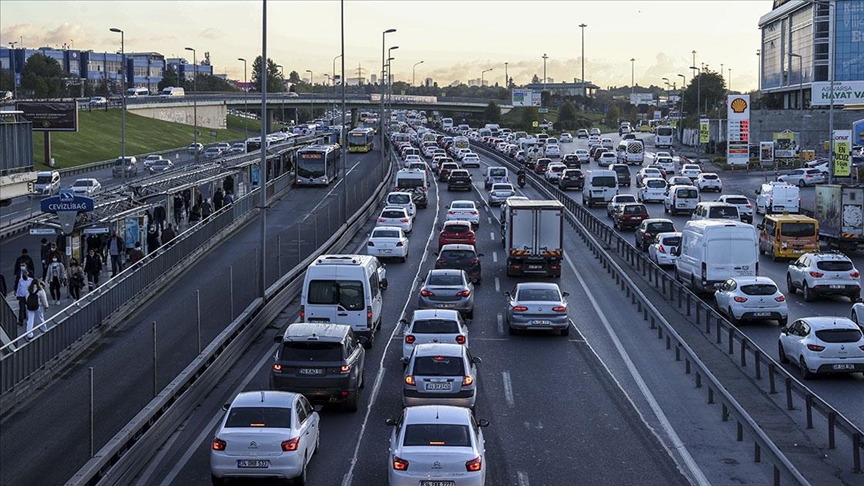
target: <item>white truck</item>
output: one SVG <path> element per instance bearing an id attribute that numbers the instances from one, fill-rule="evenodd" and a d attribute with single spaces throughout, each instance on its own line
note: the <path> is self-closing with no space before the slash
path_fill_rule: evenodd
<path id="1" fill-rule="evenodd" d="M 836 185 L 816 185 L 815 190 L 815 210 L 813 216 L 818 222 L 820 240 L 826 242 L 829 249 L 849 250 L 864 249 L 864 188 L 860 187 Z"/>
<path id="2" fill-rule="evenodd" d="M 507 276 L 538 275 L 560 277 L 563 254 L 564 208 L 558 200 L 508 200 L 502 208 L 502 233 L 504 246 L 507 251 Z"/>

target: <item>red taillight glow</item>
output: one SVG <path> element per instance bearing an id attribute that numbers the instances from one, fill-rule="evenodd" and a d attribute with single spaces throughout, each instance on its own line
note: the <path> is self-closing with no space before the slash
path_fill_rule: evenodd
<path id="1" fill-rule="evenodd" d="M 214 438 L 212 442 L 212 450 L 217 451 L 224 451 L 227 445 L 228 444 L 224 441 L 218 438 Z"/>
<path id="2" fill-rule="evenodd" d="M 860 272 L 856 271 L 851 272 L 850 275 L 851 278 L 856 278 L 856 279 L 860 277 Z"/>
<path id="3" fill-rule="evenodd" d="M 409 222 L 409 219 L 405 218 L 401 219 L 400 218 L 400 222 L 406 223 Z"/>
<path id="4" fill-rule="evenodd" d="M 301 304 L 300 311 L 300 317 L 301 321 L 306 318 L 305 310 L 305 306 L 302 306 Z"/>
<path id="5" fill-rule="evenodd" d="M 433 296 L 436 294 L 428 290 L 424 289 L 420 291 L 421 296 L 428 297 Z"/>
<path id="6" fill-rule="evenodd" d="M 776 296 L 775 301 L 780 302 L 785 302 L 786 300 L 785 296 L 781 295 L 777 297 Z"/>
<path id="7" fill-rule="evenodd" d="M 514 306 L 513 311 L 518 312 L 524 312 L 528 310 L 527 306 Z"/>
<path id="8" fill-rule="evenodd" d="M 396 246 L 399 247 L 403 247 L 404 245 L 405 244 L 401 241 L 397 242 Z"/>
<path id="9" fill-rule="evenodd" d="M 286 452 L 295 451 L 298 449 L 299 443 L 299 437 L 282 442 L 281 445 L 282 450 Z"/>
<path id="10" fill-rule="evenodd" d="M 453 211 L 448 211 L 447 215 L 448 214 L 449 215 L 453 215 L 457 214 Z"/>
<path id="11" fill-rule="evenodd" d="M 463 335 L 458 335 L 456 338 L 457 345 L 458 344 L 465 344 L 466 342 L 466 337 Z"/>
<path id="12" fill-rule="evenodd" d="M 405 384 L 411 386 L 415 386 L 416 382 L 414 376 L 412 375 L 406 375 L 404 381 Z"/>
<path id="13" fill-rule="evenodd" d="M 555 312 L 566 312 L 567 309 L 566 306 L 555 306 L 551 309 Z"/>
<path id="14" fill-rule="evenodd" d="M 409 464 L 407 460 L 402 459 L 395 455 L 392 455 L 392 466 L 394 470 L 403 471 L 407 470 Z"/>
<path id="15" fill-rule="evenodd" d="M 469 472 L 474 472 L 482 470 L 482 458 L 483 457 L 479 456 L 474 459 L 466 461 L 466 470 Z"/>
<path id="16" fill-rule="evenodd" d="M 810 276 L 816 278 L 820 278 L 824 276 L 824 273 L 820 272 L 813 271 L 809 272 Z"/>
<path id="17" fill-rule="evenodd" d="M 466 297 L 470 296 L 470 290 L 462 290 L 464 291 L 457 292 L 456 295 L 458 297 Z"/>
<path id="18" fill-rule="evenodd" d="M 747 301 L 748 299 L 744 297 L 739 296 L 735 296 L 733 300 L 736 302 L 743 303 Z"/>
<path id="19" fill-rule="evenodd" d="M 462 385 L 465 386 L 469 386 L 473 384 L 474 380 L 472 376 L 471 375 L 467 375 L 463 377 Z"/>
<path id="20" fill-rule="evenodd" d="M 378 218 L 378 220 L 376 221 L 380 222 L 384 222 L 388 221 L 384 218 Z"/>
<path id="21" fill-rule="evenodd" d="M 665 249 L 662 244 L 657 246 L 657 251 L 660 253 L 665 253 Z"/>
<path id="22" fill-rule="evenodd" d="M 406 335 L 404 341 L 405 339 L 405 343 L 409 344 L 413 344 L 416 340 L 415 336 L 411 335 Z"/>
<path id="23" fill-rule="evenodd" d="M 807 346 L 808 350 L 812 351 L 819 352 L 823 351 L 825 348 L 825 346 L 818 345 L 814 344 L 808 344 Z"/>

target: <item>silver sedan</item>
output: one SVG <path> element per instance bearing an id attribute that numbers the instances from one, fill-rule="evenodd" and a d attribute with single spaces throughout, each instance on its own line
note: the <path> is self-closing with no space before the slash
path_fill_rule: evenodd
<path id="1" fill-rule="evenodd" d="M 516 195 L 516 192 L 512 184 L 508 183 L 497 183 L 493 185 L 489 195 L 489 206 L 495 206 L 503 204 L 508 198 Z"/>
<path id="2" fill-rule="evenodd" d="M 469 319 L 473 319 L 474 305 L 474 287 L 464 270 L 448 269 L 434 269 L 429 272 L 420 290 L 418 298 L 418 308 L 423 309 L 450 309 L 457 310 Z"/>
<path id="3" fill-rule="evenodd" d="M 566 297 L 570 294 L 561 291 L 557 284 L 541 282 L 518 283 L 512 292 L 503 292 L 508 298 L 508 305 L 506 316 L 509 334 L 513 334 L 525 330 L 556 330 L 565 336 L 569 334 L 570 327 Z"/>

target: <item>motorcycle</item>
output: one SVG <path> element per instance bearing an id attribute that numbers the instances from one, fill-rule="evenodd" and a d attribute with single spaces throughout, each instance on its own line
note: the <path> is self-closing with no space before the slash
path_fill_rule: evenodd
<path id="1" fill-rule="evenodd" d="M 525 175 L 519 175 L 517 179 L 517 183 L 520 188 L 524 188 L 526 182 Z"/>

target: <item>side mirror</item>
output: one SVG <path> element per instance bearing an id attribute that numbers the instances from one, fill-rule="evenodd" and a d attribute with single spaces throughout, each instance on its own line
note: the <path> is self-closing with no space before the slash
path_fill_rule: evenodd
<path id="1" fill-rule="evenodd" d="M 411 358 L 405 357 L 403 357 L 398 360 L 404 365 L 407 365 L 410 359 Z"/>
<path id="2" fill-rule="evenodd" d="M 504 295 L 507 297 L 510 297 L 510 292 L 508 291 L 504 291 L 503 294 Z"/>
<path id="3" fill-rule="evenodd" d="M 231 404 L 230 403 L 226 403 L 222 405 L 222 410 L 224 411 L 228 411 L 230 407 Z"/>
<path id="4" fill-rule="evenodd" d="M 490 424 L 489 420 L 485 419 L 482 419 L 478 420 L 478 426 L 481 427 L 488 427 Z"/>
<path id="5" fill-rule="evenodd" d="M 482 257 L 485 255 L 482 253 L 478 253 L 477 255 L 478 257 Z"/>
<path id="6" fill-rule="evenodd" d="M 788 332 L 788 327 L 784 327 L 786 326 L 780 328 L 781 335 L 782 334 L 787 334 Z"/>
<path id="7" fill-rule="evenodd" d="M 765 228 L 764 224 L 762 223 L 759 224 L 755 227 L 760 230 L 764 230 Z"/>
<path id="8" fill-rule="evenodd" d="M 318 413 L 321 413 L 324 407 L 320 404 L 317 404 L 313 406 L 313 410 Z"/>
<path id="9" fill-rule="evenodd" d="M 385 424 L 392 427 L 397 425 L 397 423 L 396 419 L 390 418 L 389 418 L 385 420 Z"/>
<path id="10" fill-rule="evenodd" d="M 753 192 L 757 195 L 759 195 L 761 191 L 759 190 L 761 189 L 758 189 Z"/>
<path id="11" fill-rule="evenodd" d="M 361 345 L 365 347 L 369 343 L 369 339 L 368 338 L 364 336 L 361 336 L 357 338 L 357 340 Z"/>
<path id="12" fill-rule="evenodd" d="M 479 357 L 473 357 L 472 360 L 473 363 L 478 364 L 482 363 L 482 359 Z"/>
<path id="13" fill-rule="evenodd" d="M 569 292 L 564 291 L 563 293 L 562 291 L 562 296 L 566 297 L 570 295 Z"/>
<path id="14" fill-rule="evenodd" d="M 407 319 L 403 318 L 398 321 L 403 324 L 408 324 L 408 323 Z"/>
<path id="15" fill-rule="evenodd" d="M 274 342 L 278 343 L 282 343 L 283 341 L 283 336 L 281 333 L 275 336 L 274 337 Z"/>

